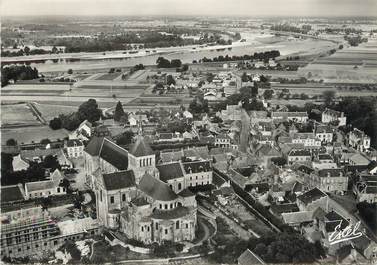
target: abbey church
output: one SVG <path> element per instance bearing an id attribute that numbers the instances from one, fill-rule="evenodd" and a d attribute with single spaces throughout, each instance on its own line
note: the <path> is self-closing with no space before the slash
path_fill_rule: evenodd
<path id="1" fill-rule="evenodd" d="M 92 138 L 85 149 L 84 159 L 87 183 L 95 191 L 96 199 L 97 217 L 104 227 L 121 231 L 128 237 L 149 244 L 155 242 L 171 241 L 175 242 L 190 241 L 194 239 L 197 220 L 197 206 L 195 195 L 186 188 L 194 184 L 182 180 L 184 176 L 184 167 L 176 163 L 164 164 L 161 173 L 156 164 L 156 157 L 150 146 L 145 140 L 140 129 L 135 142 L 128 151 L 114 143 L 104 134 L 99 133 Z M 173 186 L 172 181 L 180 183 Z"/>

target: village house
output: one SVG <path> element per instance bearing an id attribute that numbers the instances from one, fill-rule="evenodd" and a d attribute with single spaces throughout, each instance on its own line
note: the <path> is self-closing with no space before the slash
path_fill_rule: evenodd
<path id="1" fill-rule="evenodd" d="M 317 209 L 315 208 L 320 207 L 324 209 L 328 209 L 328 195 L 323 192 L 319 189 L 318 188 L 314 188 L 300 195 L 296 198 L 296 202 L 301 212 L 302 211 L 307 211 Z"/>
<path id="2" fill-rule="evenodd" d="M 302 144 L 306 147 L 311 148 L 317 148 L 321 147 L 321 140 L 316 137 L 313 133 L 296 133 L 292 135 L 292 143 Z"/>
<path id="3" fill-rule="evenodd" d="M 292 121 L 299 123 L 306 123 L 308 120 L 308 116 L 307 112 L 272 112 L 271 115 L 271 117 L 273 120 Z"/>
<path id="4" fill-rule="evenodd" d="M 347 192 L 348 182 L 348 178 L 349 177 L 344 174 L 343 169 L 337 168 L 334 168 L 330 169 L 322 169 L 317 172 L 313 172 L 312 174 L 314 178 L 315 187 L 317 187 L 321 190 L 325 191 L 326 192 L 333 192 L 343 194 L 346 190 Z"/>
<path id="5" fill-rule="evenodd" d="M 13 171 L 18 171 L 25 170 L 29 168 L 29 162 L 22 159 L 21 154 L 17 154 L 19 155 L 13 157 L 12 163 Z"/>
<path id="6" fill-rule="evenodd" d="M 322 112 L 322 116 L 321 119 L 322 123 L 331 123 L 337 121 L 338 121 L 338 126 L 345 126 L 346 124 L 346 116 L 344 116 L 344 113 L 326 108 L 325 111 Z"/>
<path id="7" fill-rule="evenodd" d="M 74 139 L 70 139 L 67 141 L 66 148 L 67 154 L 69 158 L 75 158 L 82 157 L 83 155 L 84 149 L 84 145 L 82 141 Z"/>
<path id="8" fill-rule="evenodd" d="M 330 154 L 324 153 L 319 153 L 321 154 L 317 154 L 313 160 L 312 165 L 313 168 L 316 169 L 320 170 L 321 169 L 327 169 L 336 168 L 338 167 L 333 158 Z"/>
<path id="9" fill-rule="evenodd" d="M 348 137 L 349 141 L 348 144 L 357 150 L 363 152 L 369 149 L 370 147 L 370 137 L 367 135 L 362 131 L 356 128 L 354 128 L 354 130 L 350 132 Z"/>
<path id="10" fill-rule="evenodd" d="M 289 152 L 288 157 L 288 164 L 299 163 L 306 163 L 311 162 L 312 156 L 310 150 L 302 149 L 293 149 Z"/>
<path id="11" fill-rule="evenodd" d="M 333 136 L 334 134 L 332 129 L 326 126 L 317 126 L 315 130 L 315 134 L 316 138 L 320 139 L 322 142 L 323 143 L 331 143 L 333 140 Z"/>
<path id="12" fill-rule="evenodd" d="M 168 133 L 162 132 L 161 133 L 157 133 L 157 137 L 156 142 L 160 143 L 173 142 L 179 142 L 185 140 L 179 132 L 172 133 Z"/>
<path id="13" fill-rule="evenodd" d="M 214 145 L 218 147 L 223 147 L 227 148 L 231 147 L 231 138 L 227 135 L 223 133 L 222 134 L 216 135 L 215 138 Z"/>
<path id="14" fill-rule="evenodd" d="M 222 110 L 221 112 L 221 116 L 220 116 L 222 120 L 233 120 L 231 121 L 241 120 L 241 110 L 242 110 L 240 106 L 238 105 L 227 105 L 225 110 Z"/>
<path id="15" fill-rule="evenodd" d="M 369 175 L 361 174 L 356 182 L 353 187 L 353 191 L 356 196 L 358 202 L 362 202 L 364 201 L 370 203 L 377 203 L 377 176 L 375 175 Z"/>
<path id="16" fill-rule="evenodd" d="M 25 198 L 27 199 L 49 197 L 47 196 L 63 195 L 67 193 L 66 188 L 60 185 L 61 184 L 64 177 L 62 173 L 57 169 L 50 175 L 50 180 L 37 181 L 35 182 L 26 182 L 25 185 Z"/>

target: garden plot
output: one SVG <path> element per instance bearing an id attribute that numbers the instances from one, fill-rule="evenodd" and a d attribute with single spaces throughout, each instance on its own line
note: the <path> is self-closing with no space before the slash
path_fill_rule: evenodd
<path id="1" fill-rule="evenodd" d="M 10 126 L 8 127 L 25 126 L 33 126 L 40 125 L 40 123 L 38 119 L 34 116 L 31 110 L 27 105 L 28 104 L 13 104 L 9 105 L 1 105 L 1 115 L 2 127 L 4 128 Z"/>

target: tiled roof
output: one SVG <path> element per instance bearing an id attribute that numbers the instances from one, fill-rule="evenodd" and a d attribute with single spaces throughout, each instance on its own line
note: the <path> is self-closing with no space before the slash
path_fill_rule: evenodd
<path id="1" fill-rule="evenodd" d="M 148 174 L 145 174 L 141 179 L 139 185 L 139 189 L 149 196 L 156 200 L 163 201 L 171 201 L 176 199 L 177 195 L 171 189 L 168 185 L 160 180 L 155 178 Z"/>
<path id="2" fill-rule="evenodd" d="M 136 157 L 139 157 L 153 155 L 154 153 L 149 144 L 145 141 L 144 137 L 140 136 L 138 136 L 136 141 L 131 147 L 129 152 Z"/>
<path id="3" fill-rule="evenodd" d="M 56 148 L 52 149 L 41 149 L 25 150 L 21 150 L 20 153 L 22 159 L 27 160 L 32 160 L 37 157 L 45 157 L 49 155 L 56 155 L 62 150 L 59 148 Z"/>
<path id="4" fill-rule="evenodd" d="M 104 139 L 100 154 L 100 157 L 115 167 L 119 170 L 126 170 L 128 167 L 128 153 L 126 150 L 112 142 L 106 138 L 104 138 Z"/>
<path id="5" fill-rule="evenodd" d="M 47 180 L 45 181 L 29 182 L 25 183 L 25 189 L 27 189 L 27 192 L 40 191 L 51 189 L 52 189 L 58 186 L 57 182 L 55 182 L 51 180 Z"/>
<path id="6" fill-rule="evenodd" d="M 184 197 L 191 197 L 196 195 L 190 191 L 190 190 L 186 188 L 187 189 L 185 189 L 178 193 L 179 196 Z"/>
<path id="7" fill-rule="evenodd" d="M 159 135 L 159 139 L 169 140 L 173 139 L 174 134 L 172 133 L 160 133 Z"/>
<path id="8" fill-rule="evenodd" d="M 226 180 L 222 178 L 219 174 L 213 174 L 213 178 L 212 182 L 215 186 L 219 187 L 225 183 L 226 183 Z"/>
<path id="9" fill-rule="evenodd" d="M 69 139 L 67 142 L 67 147 L 70 147 L 83 146 L 83 144 L 80 140 L 76 139 Z"/>
<path id="10" fill-rule="evenodd" d="M 171 179 L 179 178 L 183 177 L 183 172 L 181 166 L 179 162 L 175 162 L 173 163 L 163 164 L 156 166 L 160 173 L 160 179 L 165 182 L 166 182 Z"/>
<path id="11" fill-rule="evenodd" d="M 181 206 L 179 206 L 175 208 L 170 210 L 161 210 L 157 209 L 152 213 L 151 218 L 156 219 L 161 219 L 165 220 L 181 218 L 181 217 L 185 216 L 190 213 L 190 209 L 187 207 Z"/>
<path id="12" fill-rule="evenodd" d="M 299 212 L 283 213 L 282 212 L 282 216 L 284 223 L 288 224 L 301 223 L 313 221 L 313 211 L 297 211 Z"/>
<path id="13" fill-rule="evenodd" d="M 102 175 L 104 184 L 106 190 L 118 190 L 130 187 L 135 186 L 135 178 L 134 173 L 131 169 L 126 171 L 121 171 Z"/>
<path id="14" fill-rule="evenodd" d="M 132 200 L 131 199 L 131 203 L 135 205 L 136 206 L 141 206 L 148 205 L 148 203 L 146 199 L 142 197 L 137 197 L 139 198 L 136 198 Z"/>
<path id="15" fill-rule="evenodd" d="M 304 149 L 293 149 L 289 152 L 289 156 L 311 156 L 311 154 L 310 150 Z"/>
<path id="16" fill-rule="evenodd" d="M 344 176 L 343 170 L 339 168 L 336 168 L 332 169 L 323 169 L 318 171 L 319 177 L 339 177 Z"/>
<path id="17" fill-rule="evenodd" d="M 87 145 L 84 150 L 86 152 L 92 156 L 99 156 L 101 148 L 102 148 L 103 140 L 104 142 L 104 137 L 99 137 L 95 136 L 93 137 L 92 137 Z"/>
<path id="18" fill-rule="evenodd" d="M 195 161 L 193 162 L 187 162 L 183 163 L 183 167 L 186 174 L 196 173 L 203 172 L 207 172 L 212 171 L 211 163 L 208 161 Z"/>
<path id="19" fill-rule="evenodd" d="M 341 222 L 341 227 L 342 229 L 346 227 L 349 223 L 349 222 L 337 213 L 333 211 L 328 213 L 325 216 L 325 228 L 327 232 L 331 232 L 335 231 L 336 226 L 340 224 Z"/>
<path id="20" fill-rule="evenodd" d="M 184 154 L 182 150 L 177 150 L 179 151 L 172 151 L 160 152 L 160 157 L 163 163 L 175 161 L 179 161 L 184 155 Z"/>
<path id="21" fill-rule="evenodd" d="M 308 116 L 307 112 L 272 112 L 271 115 L 272 118 L 281 117 L 285 118 L 292 117 L 306 117 Z"/>
<path id="22" fill-rule="evenodd" d="M 12 185 L 8 186 L 1 186 L 1 202 L 2 204 L 5 203 L 24 200 L 24 197 L 21 191 L 21 187 L 18 185 Z"/>
<path id="23" fill-rule="evenodd" d="M 240 256 L 238 259 L 238 264 L 241 265 L 251 265 L 262 264 L 266 264 L 262 259 L 253 252 L 248 249 L 246 249 Z"/>
<path id="24" fill-rule="evenodd" d="M 332 156 L 329 154 L 319 154 L 318 157 L 319 160 L 333 160 Z"/>
<path id="25" fill-rule="evenodd" d="M 310 174 L 315 171 L 314 170 L 314 169 L 311 168 L 305 165 L 298 165 L 297 168 L 297 170 L 302 172 L 306 174 Z"/>
<path id="26" fill-rule="evenodd" d="M 297 199 L 301 201 L 305 204 L 307 205 L 308 204 L 323 197 L 327 197 L 327 195 L 323 192 L 317 188 L 313 188 L 313 189 L 297 197 Z"/>
<path id="27" fill-rule="evenodd" d="M 280 204 L 272 205 L 271 206 L 270 208 L 273 213 L 278 214 L 286 213 L 297 212 L 299 211 L 299 209 L 296 203 L 288 203 L 284 204 Z"/>
<path id="28" fill-rule="evenodd" d="M 91 139 L 87 146 L 86 145 L 85 151 L 92 156 L 99 156 L 107 162 L 114 166 L 119 170 L 126 170 L 128 166 L 128 152 L 124 149 L 108 139 L 107 138 L 94 136 Z"/>

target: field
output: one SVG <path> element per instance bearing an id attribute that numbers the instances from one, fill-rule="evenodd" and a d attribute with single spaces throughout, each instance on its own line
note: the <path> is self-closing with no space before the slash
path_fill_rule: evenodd
<path id="1" fill-rule="evenodd" d="M 318 80 L 322 79 L 326 82 L 353 83 L 377 83 L 377 52 L 376 39 L 371 39 L 368 43 L 359 45 L 358 47 L 353 47 L 345 48 L 336 52 L 335 54 L 317 59 L 306 67 L 299 69 L 299 74 L 303 76 L 311 76 L 311 79 Z"/>
<path id="2" fill-rule="evenodd" d="M 115 73 L 107 73 L 99 76 L 94 79 L 98 80 L 113 80 L 119 77 L 122 73 L 117 72 Z"/>
<path id="3" fill-rule="evenodd" d="M 26 143 L 30 143 L 33 141 L 36 143 L 43 139 L 47 138 L 51 140 L 64 139 L 62 138 L 68 137 L 68 131 L 63 129 L 57 130 L 53 130 L 46 126 L 36 126 L 32 127 L 28 127 L 9 129 L 2 129 L 1 132 L 2 136 L 1 141 L 4 145 L 6 141 L 11 138 L 16 139 L 19 144 Z"/>
<path id="4" fill-rule="evenodd" d="M 77 111 L 77 107 L 67 106 L 60 105 L 44 104 L 36 103 L 35 106 L 41 114 L 43 118 L 47 121 L 49 121 L 55 117 L 59 116 L 61 114 L 69 114 L 73 112 Z"/>
<path id="5" fill-rule="evenodd" d="M 25 104 L 13 104 L 11 105 L 1 105 L 1 116 L 2 128 L 10 127 L 29 126 L 36 126 L 41 124 L 33 114 L 30 108 Z"/>

